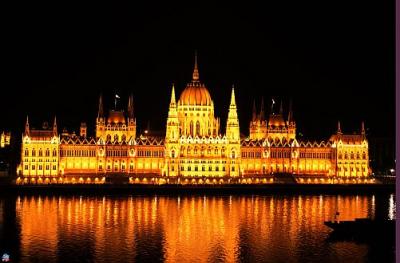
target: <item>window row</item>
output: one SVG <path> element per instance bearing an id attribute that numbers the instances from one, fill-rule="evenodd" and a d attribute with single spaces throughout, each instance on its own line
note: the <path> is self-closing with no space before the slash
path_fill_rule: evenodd
<path id="1" fill-rule="evenodd" d="M 50 170 L 50 165 L 44 165 L 46 166 L 40 165 L 38 165 L 37 168 L 38 168 L 37 170 L 43 170 L 43 166 L 45 169 L 46 170 Z M 31 170 L 36 170 L 36 167 L 35 165 L 31 165 Z M 29 165 L 25 165 L 24 168 L 25 170 L 29 170 Z M 53 165 L 52 168 L 52 170 L 57 170 L 57 166 L 55 165 Z"/>
<path id="2" fill-rule="evenodd" d="M 34 156 L 39 155 L 37 156 L 42 157 L 43 155 L 43 151 L 40 147 L 37 152 L 36 149 L 32 149 L 30 152 L 28 148 L 26 148 L 24 152 L 24 155 L 27 156 Z M 47 157 L 49 157 L 51 152 L 50 149 L 46 149 L 44 152 L 44 155 Z M 53 149 L 52 154 L 52 156 L 57 156 L 57 150 L 55 149 Z"/>
<path id="3" fill-rule="evenodd" d="M 346 151 L 344 154 L 340 152 L 339 151 L 338 158 L 339 159 L 361 159 L 360 157 L 361 157 L 360 153 L 358 151 L 355 155 L 352 151 L 349 155 Z M 362 154 L 362 160 L 363 158 L 364 160 L 368 157 L 366 157 L 366 153 L 364 151 Z"/>
<path id="4" fill-rule="evenodd" d="M 94 157 L 96 156 L 96 152 L 93 148 L 93 150 L 62 150 L 60 151 L 61 155 L 61 157 Z"/>
<path id="5" fill-rule="evenodd" d="M 137 156 L 140 157 L 163 157 L 164 155 L 164 151 L 159 151 L 143 150 L 138 150 L 137 152 Z"/>
<path id="6" fill-rule="evenodd" d="M 331 159 L 331 153 L 319 153 L 311 152 L 313 153 L 307 152 L 300 152 L 300 158 L 306 158 L 323 159 Z"/>

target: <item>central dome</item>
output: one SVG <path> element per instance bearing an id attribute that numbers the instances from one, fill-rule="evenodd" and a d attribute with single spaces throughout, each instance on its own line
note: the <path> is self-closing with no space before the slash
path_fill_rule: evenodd
<path id="1" fill-rule="evenodd" d="M 125 124 L 125 120 L 124 113 L 121 111 L 110 110 L 109 115 L 107 121 L 108 124 L 112 124 L 110 123 L 117 124 Z"/>
<path id="2" fill-rule="evenodd" d="M 203 84 L 199 83 L 189 83 L 182 93 L 181 92 L 180 100 L 180 104 L 187 105 L 194 105 L 211 106 L 211 97 L 207 89 Z"/>
<path id="3" fill-rule="evenodd" d="M 211 106 L 212 102 L 211 97 L 208 90 L 207 89 L 204 84 L 200 83 L 199 79 L 199 75 L 197 63 L 197 54 L 195 57 L 195 62 L 192 80 L 190 83 L 188 83 L 186 87 L 181 94 L 179 101 L 179 104 L 184 105 L 190 105 L 197 106 L 195 105 L 207 106 Z"/>

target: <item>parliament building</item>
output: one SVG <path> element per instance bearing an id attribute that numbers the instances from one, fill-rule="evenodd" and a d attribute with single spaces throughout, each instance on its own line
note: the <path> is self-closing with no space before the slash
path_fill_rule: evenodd
<path id="1" fill-rule="evenodd" d="M 157 137 L 146 134 L 138 136 L 132 95 L 128 101 L 127 110 L 104 110 L 102 95 L 99 99 L 95 136 L 88 136 L 86 124 L 81 124 L 79 135 L 67 133 L 59 133 L 56 118 L 51 125 L 45 123 L 41 129 L 31 129 L 28 117 L 22 137 L 21 162 L 17 169 L 17 184 L 104 183 L 118 181 L 135 184 L 222 184 L 231 183 L 254 184 L 266 184 L 283 182 L 306 183 L 369 183 L 373 182 L 369 165 L 368 145 L 363 122 L 359 134 L 343 134 L 339 122 L 336 133 L 326 141 L 317 142 L 303 141 L 296 138 L 296 125 L 290 105 L 287 117 L 283 115 L 282 102 L 279 110 L 272 110 L 267 117 L 262 103 L 259 113 L 254 104 L 252 117 L 249 126 L 249 136 L 241 138 L 234 87 L 231 92 L 225 131 L 220 130 L 220 119 L 214 115 L 214 103 L 207 88 L 200 80 L 196 56 L 191 80 L 176 101 L 174 85 L 172 87 L 165 136 Z"/>

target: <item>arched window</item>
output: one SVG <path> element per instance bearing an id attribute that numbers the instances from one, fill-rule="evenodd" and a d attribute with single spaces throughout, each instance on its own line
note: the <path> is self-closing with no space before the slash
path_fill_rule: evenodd
<path id="1" fill-rule="evenodd" d="M 349 153 L 345 152 L 345 157 L 343 158 L 348 159 L 348 154 Z"/>
<path id="2" fill-rule="evenodd" d="M 40 158 L 42 155 L 42 149 L 39 149 L 39 154 L 38 152 Z"/>
<path id="3" fill-rule="evenodd" d="M 194 149 L 194 154 L 197 154 L 198 152 L 198 148 L 196 146 Z"/>
<path id="4" fill-rule="evenodd" d="M 25 152 L 25 156 L 28 156 L 29 155 L 29 151 L 26 147 Z"/>
<path id="5" fill-rule="evenodd" d="M 364 151 L 362 155 L 364 160 L 366 159 L 366 153 Z"/>
<path id="6" fill-rule="evenodd" d="M 196 126 L 196 135 L 200 136 L 200 125 L 199 121 L 197 121 Z"/>
<path id="7" fill-rule="evenodd" d="M 46 157 L 50 156 L 50 150 L 48 149 L 46 149 L 45 154 Z"/>
<path id="8" fill-rule="evenodd" d="M 187 150 L 187 154 L 190 155 L 191 153 L 191 147 L 188 147 Z"/>
<path id="9" fill-rule="evenodd" d="M 107 141 L 111 141 L 111 135 L 109 133 L 106 138 Z"/>
<path id="10" fill-rule="evenodd" d="M 171 157 L 174 158 L 175 158 L 175 150 L 172 150 L 171 153 Z"/>
<path id="11" fill-rule="evenodd" d="M 193 135 L 193 121 L 191 121 L 190 124 L 190 135 Z"/>
<path id="12" fill-rule="evenodd" d="M 355 153 L 351 152 L 351 159 L 354 159 L 354 154 Z"/>
<path id="13" fill-rule="evenodd" d="M 214 153 L 216 155 L 218 155 L 218 148 L 215 148 Z"/>
<path id="14" fill-rule="evenodd" d="M 236 157 L 234 149 L 231 153 L 232 158 L 235 158 Z"/>
<path id="15" fill-rule="evenodd" d="M 114 136 L 114 141 L 118 141 L 119 139 L 118 135 L 116 133 Z"/>
<path id="16" fill-rule="evenodd" d="M 357 157 L 355 158 L 360 159 L 360 154 L 361 153 L 357 152 Z"/>

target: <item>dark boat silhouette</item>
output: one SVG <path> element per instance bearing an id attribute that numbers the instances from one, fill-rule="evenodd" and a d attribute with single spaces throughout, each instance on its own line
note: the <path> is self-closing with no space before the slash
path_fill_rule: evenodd
<path id="1" fill-rule="evenodd" d="M 335 215 L 335 219 L 331 221 L 325 221 L 324 224 L 333 230 L 330 237 L 332 239 L 348 239 L 348 238 L 357 240 L 364 241 L 376 239 L 382 239 L 382 238 L 386 241 L 390 241 L 395 238 L 395 230 L 396 220 L 392 220 L 380 218 L 381 219 L 361 218 L 356 218 L 355 220 L 343 221 L 337 220 L 338 212 Z"/>

